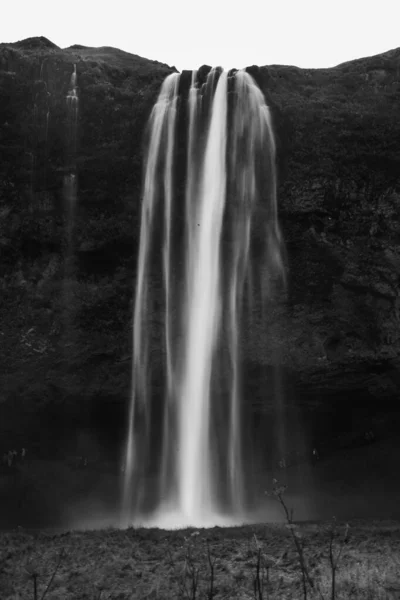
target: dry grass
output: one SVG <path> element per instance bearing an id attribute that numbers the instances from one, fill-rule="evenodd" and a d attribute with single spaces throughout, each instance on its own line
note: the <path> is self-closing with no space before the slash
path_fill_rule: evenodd
<path id="1" fill-rule="evenodd" d="M 299 565 L 299 560 L 289 529 L 283 525 L 272 524 L 223 529 L 168 531 L 139 529 L 72 532 L 60 534 L 13 532 L 0 535 L 0 580 L 1 600 L 34 600 L 33 572 L 37 574 L 37 599 L 41 599 L 59 563 L 57 571 L 45 596 L 46 600 L 71 599 L 186 599 L 205 598 L 236 599 L 303 598 L 302 574 Z M 396 586 L 400 581 L 400 522 L 355 522 L 350 524 L 350 536 L 343 549 L 336 577 L 336 598 L 342 600 L 351 598 L 371 600 L 396 597 Z M 310 576 L 314 582 L 314 591 L 309 591 L 308 598 L 331 598 L 331 570 L 329 558 L 329 540 L 325 524 L 297 524 Z M 343 530 L 344 524 L 338 524 L 338 531 Z"/>

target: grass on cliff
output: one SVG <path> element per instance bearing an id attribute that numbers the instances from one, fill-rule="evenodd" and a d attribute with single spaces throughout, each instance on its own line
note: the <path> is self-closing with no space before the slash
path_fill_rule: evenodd
<path id="1" fill-rule="evenodd" d="M 0 535 L 0 587 L 2 600 L 61 599 L 188 599 L 289 599 L 304 598 L 302 571 L 299 565 L 299 555 L 293 543 L 293 530 L 284 525 L 264 525 L 194 530 L 167 531 L 154 529 L 101 530 L 60 533 L 31 533 L 21 530 Z M 304 523 L 294 525 L 301 544 L 308 575 L 314 587 L 307 589 L 307 598 L 332 599 L 332 571 L 329 553 L 331 539 L 335 557 L 340 552 L 336 577 L 335 599 L 380 599 L 396 597 L 396 586 L 400 579 L 400 522 L 353 521 L 350 525 L 346 542 L 343 537 L 345 524 L 337 524 L 333 539 L 328 532 L 333 530 L 326 524 Z"/>

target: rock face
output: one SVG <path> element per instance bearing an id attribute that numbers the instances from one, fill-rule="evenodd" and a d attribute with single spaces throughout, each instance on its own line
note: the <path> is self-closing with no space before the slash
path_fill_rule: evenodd
<path id="1" fill-rule="evenodd" d="M 292 67 L 268 67 L 254 70 L 254 75 L 260 82 L 270 103 L 275 107 L 279 140 L 281 173 L 280 201 L 282 225 L 287 246 L 289 273 L 288 301 L 286 308 L 282 353 L 286 365 L 298 374 L 299 386 L 307 395 L 322 394 L 362 395 L 375 398 L 395 396 L 399 381 L 400 315 L 400 245 L 400 146 L 399 142 L 400 48 L 378 56 L 349 62 L 332 69 L 318 70 L 303 70 Z"/>
<path id="2" fill-rule="evenodd" d="M 163 80 L 174 68 L 114 49 L 77 46 L 62 50 L 44 38 L 32 38 L 15 44 L 0 44 L 0 341 L 0 424 L 4 441 L 19 435 L 38 440 L 41 430 L 53 431 L 59 445 L 62 430 L 70 443 L 73 429 L 94 423 L 110 444 L 121 437 L 130 386 L 131 319 L 139 228 L 143 143 L 146 122 Z M 245 353 L 246 385 L 254 391 L 254 404 L 261 404 L 265 395 L 259 375 L 279 360 L 295 395 L 306 404 L 320 404 L 344 398 L 359 404 L 396 399 L 400 373 L 400 48 L 375 57 L 349 62 L 330 69 L 308 70 L 284 66 L 249 67 L 272 109 L 277 138 L 280 218 L 287 251 L 288 290 L 261 323 L 254 323 Z M 78 197 L 72 234 L 63 190 L 66 167 L 68 117 L 66 99 L 74 64 L 77 70 L 79 102 L 76 158 Z M 66 254 L 70 259 L 70 268 L 66 269 Z"/>

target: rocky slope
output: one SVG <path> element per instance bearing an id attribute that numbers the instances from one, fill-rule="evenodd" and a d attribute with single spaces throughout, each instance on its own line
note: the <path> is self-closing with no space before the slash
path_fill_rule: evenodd
<path id="1" fill-rule="evenodd" d="M 72 47 L 62 50 L 44 38 L 32 38 L 17 43 L 0 45 L 0 360 L 0 432 L 6 446 L 18 437 L 37 439 L 44 429 L 51 448 L 64 431 L 66 442 L 71 443 L 73 430 L 94 423 L 109 444 L 121 438 L 130 382 L 131 318 L 140 204 L 143 135 L 149 113 L 164 77 L 175 69 L 113 48 Z M 278 360 L 283 366 L 283 381 L 290 381 L 289 393 L 308 405 L 339 406 L 339 400 L 351 400 L 354 407 L 396 400 L 400 374 L 400 48 L 374 57 L 349 62 L 330 69 L 309 70 L 283 66 L 249 67 L 272 108 L 278 147 L 280 219 L 287 250 L 288 289 L 263 323 L 255 323 L 246 351 L 246 383 L 258 406 L 266 400 L 262 376 Z M 79 111 L 75 166 L 80 184 L 72 234 L 69 224 L 65 183 L 69 124 L 66 103 L 74 63 L 78 74 Z"/>

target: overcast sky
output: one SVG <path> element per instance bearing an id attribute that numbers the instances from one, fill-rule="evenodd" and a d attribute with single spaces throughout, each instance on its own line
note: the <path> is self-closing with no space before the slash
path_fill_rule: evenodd
<path id="1" fill-rule="evenodd" d="M 179 70 L 196 68 L 204 64 L 215 66 L 243 68 L 250 65 L 287 64 L 302 67 L 330 67 L 342 62 L 383 52 L 400 46 L 400 0 L 394 0 L 277 0 L 247 0 L 226 2 L 221 0 L 129 0 L 98 0 L 6 0 L 0 11 L 0 42 L 13 42 L 29 37 L 44 35 L 62 48 L 75 44 L 90 46 L 111 46 L 174 66 Z"/>

